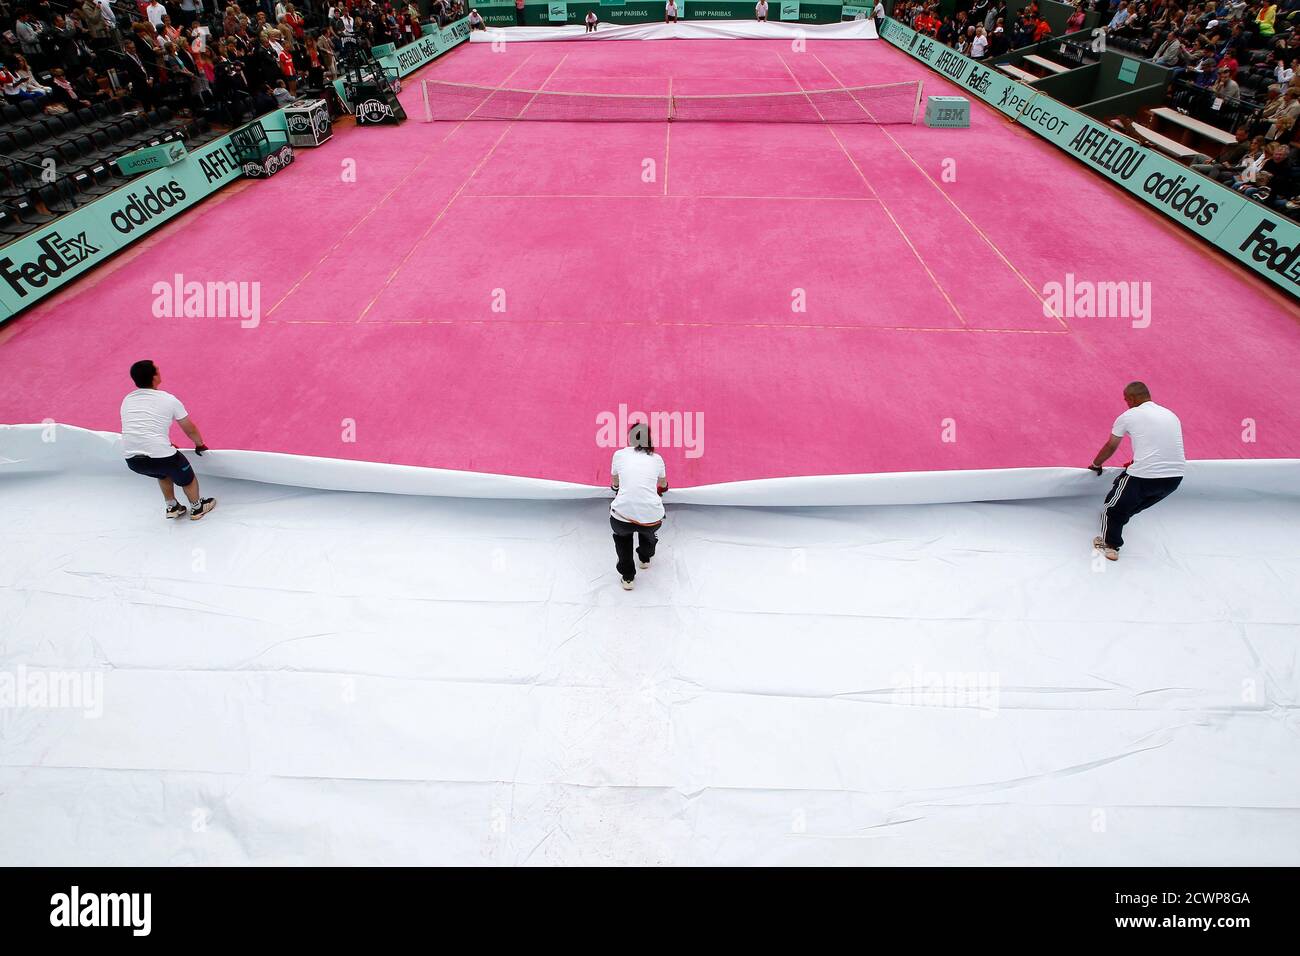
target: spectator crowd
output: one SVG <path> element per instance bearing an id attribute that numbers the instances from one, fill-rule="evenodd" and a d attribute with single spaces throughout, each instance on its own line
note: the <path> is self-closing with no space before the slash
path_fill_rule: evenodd
<path id="1" fill-rule="evenodd" d="M 1090 49 L 1110 48 L 1169 69 L 1171 103 L 1177 109 L 1234 132 L 1236 142 L 1215 157 L 1199 156 L 1192 167 L 1293 218 L 1300 218 L 1300 149 L 1296 142 L 1296 124 L 1300 116 L 1300 0 L 1208 0 L 1183 4 L 1170 0 L 1076 0 L 1060 34 L 1075 34 Z M 893 17 L 975 59 L 988 60 L 1053 37 L 1053 32 L 1035 0 L 1011 14 L 1005 0 L 959 0 L 951 13 L 942 13 L 938 0 L 898 0 Z M 1096 12 L 1095 30 L 1082 32 L 1091 12 Z"/>
<path id="2" fill-rule="evenodd" d="M 345 0 L 325 5 L 316 0 L 242 0 L 221 5 L 221 0 L 29 0 L 0 22 L 0 91 L 9 104 L 32 99 L 46 114 L 74 110 L 109 98 L 130 97 L 147 110 L 164 104 L 182 115 L 201 115 L 230 126 L 291 101 L 301 94 L 323 95 L 340 72 L 340 61 L 353 46 L 405 45 L 419 40 L 424 23 L 444 25 L 465 14 L 461 0 L 434 0 L 423 16 L 415 0 Z"/>

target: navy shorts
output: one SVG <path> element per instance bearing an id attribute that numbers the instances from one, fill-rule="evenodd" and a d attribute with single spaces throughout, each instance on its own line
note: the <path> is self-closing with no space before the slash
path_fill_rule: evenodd
<path id="1" fill-rule="evenodd" d="M 195 475 L 189 462 L 181 452 L 177 452 L 171 456 L 164 458 L 153 458 L 141 455 L 126 459 L 127 467 L 135 473 L 158 479 L 169 479 L 181 487 L 187 486 L 195 480 Z"/>

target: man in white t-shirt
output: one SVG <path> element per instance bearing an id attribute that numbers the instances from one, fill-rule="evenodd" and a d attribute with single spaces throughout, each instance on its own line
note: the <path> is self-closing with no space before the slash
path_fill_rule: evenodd
<path id="1" fill-rule="evenodd" d="M 758 0 L 755 6 L 756 21 L 761 22 L 766 22 L 768 13 L 768 5 L 767 0 Z"/>
<path id="2" fill-rule="evenodd" d="M 1092 543 L 1110 560 L 1116 560 L 1123 543 L 1122 528 L 1134 515 L 1158 503 L 1179 487 L 1186 469 L 1181 423 L 1174 413 L 1154 402 L 1146 385 L 1141 382 L 1132 382 L 1124 389 L 1124 399 L 1129 408 L 1116 419 L 1109 439 L 1096 456 L 1090 469 L 1100 477 L 1103 463 L 1115 452 L 1125 435 L 1132 439 L 1133 460 L 1116 479 L 1105 502 L 1101 525 L 1102 532 Z"/>
<path id="3" fill-rule="evenodd" d="M 611 465 L 611 485 L 616 494 L 611 507 L 611 525 L 617 557 L 617 568 L 625 590 L 632 589 L 636 571 L 632 558 L 634 533 L 638 539 L 637 555 L 642 569 L 648 568 L 657 546 L 656 534 L 665 516 L 662 496 L 668 487 L 664 460 L 654 450 L 648 423 L 634 423 L 629 430 L 627 446 L 615 452 Z"/>
<path id="4" fill-rule="evenodd" d="M 676 23 L 678 16 L 678 9 L 675 0 L 667 0 L 665 7 L 665 23 Z"/>
<path id="5" fill-rule="evenodd" d="M 127 467 L 133 472 L 157 479 L 167 504 L 165 517 L 179 518 L 188 514 L 191 520 L 199 520 L 216 506 L 216 498 L 201 498 L 198 480 L 186 457 L 171 444 L 170 426 L 175 421 L 194 443 L 196 453 L 201 456 L 207 449 L 198 430 L 179 399 L 159 388 L 161 376 L 154 362 L 142 359 L 131 366 L 130 376 L 137 387 L 125 396 L 121 406 L 122 440 Z M 180 484 L 192 505 L 189 509 L 176 502 L 174 488 Z"/>

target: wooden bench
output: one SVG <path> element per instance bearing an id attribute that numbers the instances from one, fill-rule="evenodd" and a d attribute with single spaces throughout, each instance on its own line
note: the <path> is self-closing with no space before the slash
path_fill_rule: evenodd
<path id="1" fill-rule="evenodd" d="M 1175 159 L 1186 162 L 1201 154 L 1198 150 L 1163 135 L 1147 127 L 1134 123 L 1131 128 L 1153 147 Z M 1126 132 L 1117 120 L 1112 120 L 1110 125 L 1121 132 Z"/>
<path id="2" fill-rule="evenodd" d="M 1053 74 L 1069 72 L 1072 68 L 1036 55 L 1032 54 L 1023 57 L 1024 62 L 1030 63 Z"/>
<path id="3" fill-rule="evenodd" d="M 1231 145 L 1236 142 L 1234 134 L 1204 122 L 1183 114 L 1169 107 L 1159 107 L 1151 110 L 1151 115 L 1165 121 L 1224 146 Z"/>
<path id="4" fill-rule="evenodd" d="M 999 70 L 1016 79 L 1026 83 L 1031 83 L 1041 78 L 1008 63 L 1006 64 L 996 64 Z"/>

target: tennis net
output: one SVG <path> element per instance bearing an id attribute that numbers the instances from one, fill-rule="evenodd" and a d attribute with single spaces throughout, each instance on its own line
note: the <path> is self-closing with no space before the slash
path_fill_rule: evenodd
<path id="1" fill-rule="evenodd" d="M 916 122 L 921 96 L 920 80 L 878 85 L 775 93 L 696 95 L 609 94 L 499 88 L 432 80 L 422 80 L 426 120 L 447 122 L 480 121 L 642 122 L 699 121 L 703 122 L 909 124 Z"/>

